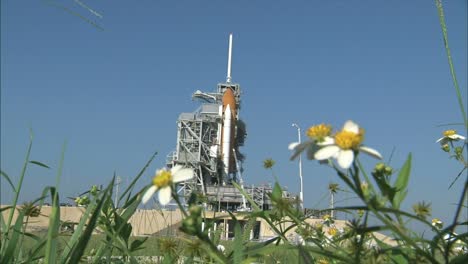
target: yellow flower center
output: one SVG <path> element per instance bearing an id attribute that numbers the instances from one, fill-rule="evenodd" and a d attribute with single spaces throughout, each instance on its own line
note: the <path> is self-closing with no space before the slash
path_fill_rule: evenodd
<path id="1" fill-rule="evenodd" d="M 153 179 L 153 185 L 157 186 L 159 188 L 167 186 L 171 184 L 172 182 L 172 175 L 170 171 L 164 170 L 160 170 Z"/>
<path id="2" fill-rule="evenodd" d="M 313 126 L 309 128 L 307 132 L 307 136 L 313 139 L 317 139 L 317 140 L 321 141 L 326 137 L 331 135 L 332 129 L 331 125 L 323 124 L 318 124 L 320 125 Z"/>
<path id="3" fill-rule="evenodd" d="M 329 261 L 323 258 L 320 259 L 316 262 L 319 264 L 329 264 Z"/>
<path id="4" fill-rule="evenodd" d="M 361 144 L 364 138 L 364 130 L 360 129 L 360 132 L 357 134 L 349 131 L 343 130 L 335 134 L 335 141 L 336 145 L 342 149 L 346 150 L 353 149 L 357 149 Z"/>
<path id="5" fill-rule="evenodd" d="M 447 137 L 452 136 L 456 134 L 456 130 L 447 130 L 443 132 L 443 136 Z"/>
<path id="6" fill-rule="evenodd" d="M 331 236 L 333 237 L 337 234 L 338 230 L 336 228 L 332 227 L 328 229 L 327 233 Z"/>
<path id="7" fill-rule="evenodd" d="M 432 218 L 432 224 L 437 224 L 442 222 L 437 218 L 434 218 L 433 220 Z"/>

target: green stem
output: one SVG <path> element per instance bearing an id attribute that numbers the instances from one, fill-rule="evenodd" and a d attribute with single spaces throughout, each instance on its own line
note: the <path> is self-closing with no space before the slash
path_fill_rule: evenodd
<path id="1" fill-rule="evenodd" d="M 456 74 L 454 68 L 450 50 L 448 42 L 448 37 L 446 25 L 445 20 L 444 13 L 441 0 L 435 0 L 438 11 L 439 19 L 443 35 L 445 49 L 447 54 L 448 61 L 453 82 L 455 87 L 459 105 L 461 111 L 463 116 L 465 126 L 465 130 L 468 131 L 468 119 L 465 110 L 462 97 L 456 76 Z"/>
<path id="2" fill-rule="evenodd" d="M 172 196 L 173 198 L 176 202 L 178 206 L 182 213 L 183 213 L 184 217 L 188 217 L 188 215 L 181 203 L 179 197 L 174 188 L 170 188 L 172 189 Z"/>
<path id="3" fill-rule="evenodd" d="M 454 234 L 454 230 L 457 225 L 458 218 L 459 218 L 463 203 L 464 203 L 465 197 L 468 192 L 468 180 L 465 181 L 465 182 L 463 191 L 458 204 L 457 207 L 456 213 L 454 217 L 452 225 L 450 229 L 450 234 Z M 448 256 L 450 252 L 449 247 L 452 246 L 450 245 L 456 241 L 455 239 L 454 242 L 450 241 L 447 243 L 445 253 L 444 255 L 446 260 L 448 261 Z"/>

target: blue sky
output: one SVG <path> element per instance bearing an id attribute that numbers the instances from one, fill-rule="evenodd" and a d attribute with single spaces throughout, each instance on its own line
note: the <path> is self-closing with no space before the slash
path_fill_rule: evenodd
<path id="1" fill-rule="evenodd" d="M 272 182 L 273 176 L 261 166 L 265 158 L 277 160 L 273 172 L 292 193 L 299 190 L 297 162 L 289 161 L 288 143 L 297 140 L 297 132 L 290 124 L 296 121 L 304 130 L 310 125 L 326 122 L 338 129 L 350 118 L 366 129 L 366 144 L 380 151 L 387 161 L 395 148 L 391 165 L 399 169 L 409 152 L 413 153 L 413 170 L 406 207 L 423 200 L 432 202 L 434 216 L 447 221 L 460 192 L 460 184 L 448 191 L 448 186 L 461 168 L 434 144 L 444 129 L 455 128 L 465 135 L 462 126 L 437 127 L 441 124 L 462 122 L 447 62 L 436 8 L 433 1 L 141 1 L 88 2 L 90 6 L 103 15 L 101 20 L 71 1 L 56 1 L 98 23 L 104 30 L 99 30 L 82 19 L 44 1 L 1 1 L 1 168 L 17 182 L 28 143 L 29 127 L 35 132 L 31 158 L 51 165 L 52 171 L 33 166 L 28 170 L 20 201 L 31 200 L 39 196 L 44 186 L 53 185 L 63 142 L 67 143 L 61 187 L 62 196 L 74 196 L 95 184 L 106 184 L 115 172 L 126 181 L 136 175 L 154 151 L 160 152 L 139 185 L 148 184 L 155 169 L 164 165 L 166 157 L 176 146 L 176 119 L 181 112 L 192 112 L 199 104 L 190 99 L 194 90 L 213 91 L 218 83 L 225 81 L 228 33 L 234 33 L 233 81 L 239 83 L 244 92 L 240 116 L 247 123 L 248 135 L 243 151 L 246 155 L 244 178 L 249 183 Z M 463 97 L 467 98 L 467 1 L 453 0 L 444 4 L 451 48 Z M 312 161 L 305 161 L 304 166 L 305 206 L 325 208 L 328 202 L 319 200 L 325 195 L 328 183 L 338 181 L 333 171 Z M 2 204 L 12 200 L 11 191 L 2 180 L 1 192 Z M 365 156 L 365 165 L 371 168 L 376 162 Z M 350 194 L 340 194 L 339 199 L 352 198 Z M 353 205 L 352 199 L 339 205 Z"/>

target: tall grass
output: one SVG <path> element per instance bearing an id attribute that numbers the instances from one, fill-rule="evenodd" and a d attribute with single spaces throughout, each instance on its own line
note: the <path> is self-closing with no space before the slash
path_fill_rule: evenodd
<path id="1" fill-rule="evenodd" d="M 459 138 L 444 138 L 442 148 L 464 167 L 458 177 L 465 176 L 459 202 L 453 214 L 453 221 L 446 226 L 438 219 L 430 219 L 430 203 L 421 202 L 413 206 L 413 211 L 406 211 L 401 209 L 408 191 L 412 165 L 411 153 L 400 168 L 395 169 L 384 163 L 377 163 L 369 174 L 361 164 L 361 131 L 346 135 L 352 139 L 360 141 L 351 148 L 354 159 L 349 167 L 333 161 L 341 159 L 339 155 L 332 155 L 324 161 L 340 180 L 360 201 L 358 205 L 335 208 L 333 210 L 349 213 L 355 217 L 343 228 L 339 227 L 332 216 L 326 214 L 319 223 L 311 224 L 309 215 L 300 209 L 295 202 L 283 196 L 283 191 L 277 181 L 269 197 L 273 204 L 273 210 L 262 210 L 240 185 L 233 184 L 243 194 L 252 208 L 251 212 L 235 213 L 229 212 L 229 217 L 234 227 L 234 237 L 232 241 L 221 241 L 221 230 L 215 230 L 215 222 L 221 218 L 207 219 L 204 210 L 204 199 L 201 194 L 193 193 L 185 207 L 176 192 L 176 186 L 172 185 L 172 196 L 184 216 L 180 229 L 182 235 L 175 237 L 153 237 L 149 238 L 133 237 L 130 221 L 141 202 L 142 193 L 150 186 L 135 191 L 136 184 L 158 153 L 154 153 L 114 204 L 112 197 L 115 177 L 101 191 L 94 187 L 84 193 L 84 210 L 81 218 L 72 234 L 60 232 L 64 224 L 60 220 L 60 195 L 59 184 L 65 153 L 65 144 L 61 153 L 55 185 L 46 187 L 40 197 L 27 206 L 19 207 L 18 201 L 29 166 L 39 166 L 45 169 L 51 169 L 48 165 L 30 159 L 33 138 L 32 131 L 25 158 L 15 186 L 7 172 L 1 171 L 1 176 L 14 192 L 12 204 L 0 209 L 0 259 L 1 263 L 77 263 L 85 260 L 94 263 L 109 263 L 113 262 L 138 263 L 145 260 L 137 257 L 143 255 L 157 257 L 147 261 L 166 263 L 374 263 L 468 263 L 468 245 L 467 218 L 461 214 L 467 208 L 468 176 L 462 174 L 467 169 L 468 163 L 465 154 L 468 142 Z M 465 132 L 468 132 L 468 123 L 464 103 L 456 76 L 448 42 L 448 34 L 441 0 L 435 0 L 450 70 L 464 124 Z M 26 230 L 33 208 L 37 205 L 39 211 L 47 199 L 51 199 L 51 209 L 48 232 L 31 233 Z M 263 220 L 276 236 L 265 241 L 257 242 L 250 241 L 250 233 L 258 219 Z M 317 158 L 317 154 L 324 146 L 318 137 L 310 140 L 297 147 L 293 157 L 297 157 L 304 151 L 308 151 L 309 157 Z M 426 227 L 431 233 L 420 234 L 409 228 L 409 223 L 417 223 Z M 338 134 L 344 130 L 325 136 L 332 138 L 338 147 Z M 391 240 L 386 240 L 380 236 L 383 231 Z M 269 168 L 274 167 L 274 161 L 268 160 Z M 466 231 L 456 235 L 455 230 Z M 97 229 L 101 234 L 95 235 Z"/>

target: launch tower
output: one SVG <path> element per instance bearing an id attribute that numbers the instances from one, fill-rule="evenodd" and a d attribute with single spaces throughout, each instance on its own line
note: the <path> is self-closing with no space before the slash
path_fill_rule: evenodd
<path id="1" fill-rule="evenodd" d="M 267 209 L 272 205 L 265 193 L 271 192 L 271 186 L 267 185 L 257 186 L 245 186 L 242 177 L 242 162 L 245 158 L 239 151 L 239 147 L 243 146 L 246 135 L 245 123 L 239 118 L 239 112 L 241 108 L 241 97 L 242 93 L 240 85 L 231 81 L 232 34 L 230 34 L 229 41 L 227 75 L 226 82 L 218 84 L 216 90 L 212 92 L 195 91 L 191 98 L 201 101 L 201 105 L 196 111 L 189 113 L 181 113 L 177 121 L 177 145 L 175 151 L 168 155 L 167 166 L 183 165 L 194 169 L 196 177 L 192 180 L 182 184 L 182 188 L 185 198 L 195 191 L 203 194 L 207 199 L 207 206 L 216 211 L 228 210 L 232 211 L 239 210 L 247 210 L 250 206 L 246 200 L 232 183 L 236 182 L 244 189 L 261 208 Z"/>

